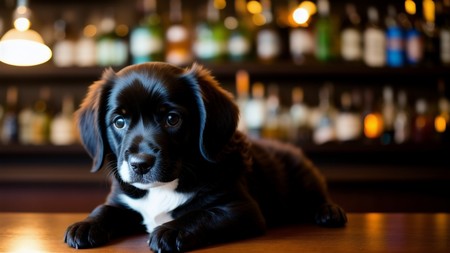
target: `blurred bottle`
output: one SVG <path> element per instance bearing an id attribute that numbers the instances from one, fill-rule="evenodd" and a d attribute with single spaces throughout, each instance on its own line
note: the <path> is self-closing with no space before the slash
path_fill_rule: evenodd
<path id="1" fill-rule="evenodd" d="M 332 46 L 333 42 L 332 33 L 332 25 L 330 17 L 330 4 L 328 0 L 317 0 L 317 6 L 318 16 L 316 20 L 315 26 L 316 40 L 316 45 L 315 50 L 316 58 L 322 61 L 329 61 L 333 57 Z"/>
<path id="2" fill-rule="evenodd" d="M 409 107 L 408 108 L 407 94 L 404 90 L 400 90 L 398 94 L 397 110 L 396 111 L 394 123 L 394 140 L 396 144 L 400 144 L 405 143 L 410 139 L 412 125 L 411 127 L 411 113 Z"/>
<path id="3" fill-rule="evenodd" d="M 264 86 L 261 82 L 257 82 L 252 85 L 252 97 L 248 102 L 245 109 L 244 113 L 245 121 L 247 126 L 247 130 L 250 136 L 257 137 L 261 137 L 261 133 L 266 119 L 266 106 L 264 96 Z"/>
<path id="4" fill-rule="evenodd" d="M 391 86 L 386 86 L 383 88 L 382 95 L 383 99 L 381 105 L 381 111 L 383 119 L 383 132 L 380 138 L 381 143 L 386 145 L 393 143 L 394 139 L 394 126 L 396 111 L 396 107 L 394 101 L 394 94 L 393 90 Z"/>
<path id="5" fill-rule="evenodd" d="M 166 31 L 165 37 L 166 47 L 166 51 L 165 58 L 167 62 L 177 65 L 186 65 L 193 61 L 192 47 L 191 44 L 190 32 L 188 28 L 185 24 L 183 19 L 182 4 L 181 0 L 170 0 L 170 10 L 169 14 L 170 24 Z"/>
<path id="6" fill-rule="evenodd" d="M 272 11 L 271 0 L 261 0 L 263 15 L 265 19 L 265 24 L 259 28 L 256 34 L 256 52 L 259 60 L 266 62 L 272 62 L 276 60 L 281 56 L 282 52 L 282 42 L 280 34 L 274 22 Z"/>
<path id="7" fill-rule="evenodd" d="M 132 63 L 135 64 L 153 61 L 161 61 L 164 59 L 163 55 L 164 49 L 163 32 L 160 18 L 157 12 L 157 4 L 156 0 L 142 0 L 138 2 L 138 12 L 141 16 L 137 25 L 132 30 L 130 34 L 130 51 L 132 59 Z"/>
<path id="8" fill-rule="evenodd" d="M 374 101 L 374 95 L 373 90 L 368 88 L 364 92 L 364 107 L 362 115 L 363 125 L 363 131 L 366 143 L 372 143 L 379 140 L 380 137 L 383 132 L 383 118 L 378 108 L 376 108 Z"/>
<path id="9" fill-rule="evenodd" d="M 127 27 L 123 25 L 117 25 L 113 10 L 111 9 L 106 11 L 106 13 L 102 19 L 99 26 L 99 35 L 97 39 L 96 53 L 97 53 L 96 59 L 97 64 L 101 66 L 121 66 L 125 65 L 128 61 L 128 46 L 126 36 L 128 33 Z"/>
<path id="10" fill-rule="evenodd" d="M 426 65 L 433 66 L 440 63 L 439 54 L 439 48 L 440 50 L 439 41 L 439 35 L 438 28 L 435 22 L 435 4 L 433 0 L 423 0 L 422 4 L 423 12 L 423 17 L 424 21 L 423 25 L 424 39 L 424 61 Z"/>
<path id="11" fill-rule="evenodd" d="M 339 111 L 337 114 L 335 123 L 336 139 L 339 141 L 344 142 L 357 141 L 361 136 L 362 130 L 361 117 L 360 113 L 352 103 L 352 96 L 350 92 L 343 92 L 341 95 L 341 106 Z"/>
<path id="12" fill-rule="evenodd" d="M 74 143 L 76 139 L 73 117 L 74 110 L 73 97 L 67 95 L 63 98 L 61 111 L 55 116 L 51 122 L 50 129 L 50 142 L 55 145 L 68 145 Z"/>
<path id="13" fill-rule="evenodd" d="M 1 124 L 1 140 L 3 144 L 12 144 L 18 142 L 19 126 L 18 117 L 18 89 L 15 85 L 7 88 L 6 97 L 6 103 L 5 110 Z"/>
<path id="14" fill-rule="evenodd" d="M 79 39 L 76 41 L 75 48 L 75 64 L 80 67 L 89 67 L 96 66 L 97 63 L 96 58 L 96 44 L 95 37 L 97 33 L 97 27 L 92 23 L 87 23 L 83 28 L 80 33 Z"/>
<path id="15" fill-rule="evenodd" d="M 438 80 L 438 91 L 439 97 L 437 102 L 438 110 L 437 114 L 434 119 L 434 127 L 436 132 L 438 133 L 439 139 L 442 142 L 449 144 L 450 138 L 450 102 L 448 98 L 445 93 L 445 83 L 443 79 Z"/>
<path id="16" fill-rule="evenodd" d="M 380 25 L 379 21 L 379 17 L 378 10 L 372 6 L 368 6 L 368 22 L 363 34 L 363 42 L 364 46 L 363 55 L 363 59 L 366 64 L 371 67 L 383 67 L 386 63 L 386 55 L 385 51 L 386 45 L 386 37 L 384 32 Z"/>
<path id="17" fill-rule="evenodd" d="M 19 127 L 19 142 L 24 145 L 27 145 L 32 144 L 33 140 L 33 128 L 34 112 L 31 105 L 29 104 L 25 104 L 22 108 L 19 113 L 18 119 Z"/>
<path id="18" fill-rule="evenodd" d="M 277 85 L 273 84 L 268 86 L 267 91 L 267 98 L 265 102 L 266 111 L 265 112 L 265 120 L 263 126 L 262 132 L 262 136 L 266 138 L 278 139 L 282 139 L 282 136 L 280 124 L 280 116 L 281 112 L 279 95 L 279 91 Z"/>
<path id="19" fill-rule="evenodd" d="M 225 25 L 230 31 L 227 47 L 228 55 L 230 60 L 235 61 L 240 61 L 249 60 L 251 56 L 252 51 L 251 30 L 246 21 L 247 16 L 246 13 L 246 0 L 234 0 L 235 4 L 234 8 L 235 16 L 230 16 L 225 19 Z"/>
<path id="20" fill-rule="evenodd" d="M 50 134 L 51 111 L 49 103 L 50 95 L 50 87 L 41 87 L 39 97 L 34 105 L 34 109 L 32 125 L 32 133 L 31 144 L 40 145 L 48 143 Z"/>
<path id="21" fill-rule="evenodd" d="M 336 114 L 336 110 L 333 104 L 332 100 L 333 88 L 332 84 L 327 83 L 320 89 L 319 94 L 319 105 L 317 119 L 317 123 L 313 131 L 313 140 L 315 144 L 322 144 L 336 140 L 335 123 Z"/>
<path id="22" fill-rule="evenodd" d="M 438 103 L 438 115 L 435 117 L 434 122 L 435 130 L 438 134 L 439 138 L 440 141 L 445 143 L 448 144 L 450 140 L 450 104 L 449 100 L 439 100 Z"/>
<path id="23" fill-rule="evenodd" d="M 427 101 L 423 98 L 419 98 L 416 102 L 415 109 L 415 113 L 412 134 L 413 141 L 417 143 L 430 142 L 433 138 L 434 129 L 433 122 L 433 118 L 431 115 Z"/>
<path id="24" fill-rule="evenodd" d="M 310 142 L 311 133 L 310 129 L 308 125 L 308 121 L 310 114 L 310 110 L 309 106 L 305 103 L 304 98 L 304 90 L 300 87 L 295 87 L 292 91 L 292 104 L 290 108 L 290 113 L 292 121 L 291 140 L 298 144 L 302 144 Z"/>
<path id="25" fill-rule="evenodd" d="M 346 61 L 360 61 L 362 58 L 362 33 L 360 25 L 361 23 L 361 19 L 354 4 L 346 3 L 345 10 L 346 14 L 342 24 L 340 41 L 341 49 L 340 51 L 342 59 Z"/>
<path id="26" fill-rule="evenodd" d="M 390 67 L 400 67 L 405 65 L 404 39 L 403 31 L 398 21 L 396 9 L 394 5 L 388 5 L 387 15 L 385 23 L 386 23 L 386 65 Z"/>
<path id="27" fill-rule="evenodd" d="M 423 56 L 424 52 L 423 47 L 423 36 L 421 26 L 421 20 L 417 14 L 417 8 L 415 2 L 412 0 L 405 0 L 405 7 L 406 15 L 402 15 L 403 19 L 403 25 L 405 28 L 405 54 L 406 62 L 410 65 L 416 65 L 420 64 L 423 60 Z"/>
<path id="28" fill-rule="evenodd" d="M 247 104 L 249 100 L 249 93 L 250 83 L 249 74 L 247 71 L 243 70 L 239 70 L 236 74 L 236 84 L 237 104 L 240 110 L 240 114 L 238 126 L 238 130 L 245 132 L 247 131 L 246 115 L 245 111 L 246 113 Z"/>
<path id="29" fill-rule="evenodd" d="M 75 65 L 75 56 L 76 54 L 75 49 L 75 45 L 76 39 L 74 33 L 73 28 L 67 19 L 61 18 L 54 22 L 55 39 L 55 43 L 53 46 L 53 60 L 54 64 L 58 67 L 67 67 Z"/>
<path id="30" fill-rule="evenodd" d="M 3 110 L 5 110 L 3 105 L 1 103 L 0 105 L 0 123 L 1 123 L 3 118 L 4 114 L 5 111 Z M 1 131 L 1 124 L 0 125 L 0 133 Z"/>
<path id="31" fill-rule="evenodd" d="M 440 31 L 439 35 L 440 39 L 439 45 L 440 43 L 440 59 L 442 64 L 446 65 L 450 65 L 450 0 L 443 0 L 438 3 L 441 7 L 439 14 L 439 25 Z"/>
<path id="32" fill-rule="evenodd" d="M 206 21 L 198 23 L 198 24 L 195 30 L 195 38 L 193 47 L 196 58 L 202 61 L 217 61 L 224 60 L 226 56 L 227 51 L 228 35 L 228 31 L 225 27 L 223 21 L 220 17 L 220 10 L 217 8 L 222 8 L 226 7 L 221 5 L 219 6 L 215 3 L 224 3 L 223 0 L 208 0 L 207 2 Z"/>
<path id="33" fill-rule="evenodd" d="M 310 14 L 305 8 L 299 8 L 299 3 L 295 0 L 289 0 L 290 7 L 293 18 L 293 23 L 291 26 L 289 33 L 289 49 L 291 56 L 292 60 L 297 64 L 302 64 L 308 61 L 313 58 L 314 50 L 315 46 L 314 45 L 315 41 L 313 33 L 311 29 L 310 22 L 311 19 Z"/>

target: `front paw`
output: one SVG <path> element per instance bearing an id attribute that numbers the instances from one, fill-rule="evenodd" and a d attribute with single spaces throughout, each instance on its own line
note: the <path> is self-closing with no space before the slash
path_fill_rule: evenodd
<path id="1" fill-rule="evenodd" d="M 68 228 L 65 235 L 65 242 L 70 246 L 74 248 L 80 249 L 85 248 L 91 248 L 99 246 L 104 244 L 109 241 L 109 236 L 107 231 L 102 227 L 100 223 L 91 221 L 84 221 L 73 224 Z"/>
<path id="2" fill-rule="evenodd" d="M 158 253 L 163 252 L 184 252 L 193 248 L 197 243 L 196 239 L 192 235 L 185 231 L 163 225 L 156 228 L 150 235 L 149 242 L 149 246 L 151 250 Z"/>
<path id="3" fill-rule="evenodd" d="M 329 227 L 340 227 L 344 226 L 347 222 L 347 217 L 345 211 L 339 206 L 334 204 L 328 203 L 322 205 L 319 209 L 316 214 L 315 220 L 317 224 L 322 226 Z"/>

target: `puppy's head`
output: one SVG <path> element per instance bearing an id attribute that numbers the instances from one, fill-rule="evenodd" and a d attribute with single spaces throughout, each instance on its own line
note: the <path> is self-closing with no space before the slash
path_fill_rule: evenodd
<path id="1" fill-rule="evenodd" d="M 224 146 L 228 143 L 236 129 L 238 118 L 238 110 L 231 95 L 220 87 L 208 71 L 195 64 L 190 69 L 183 69 L 164 63 L 146 63 L 127 67 L 116 73 L 111 70 L 106 70 L 101 79 L 90 86 L 88 94 L 77 112 L 76 116 L 82 143 L 87 151 L 93 159 L 92 171 L 96 171 L 105 165 L 115 169 L 122 180 L 139 188 L 144 189 L 179 178 L 184 169 L 188 168 L 192 174 L 192 165 L 198 162 L 215 162 Z"/>

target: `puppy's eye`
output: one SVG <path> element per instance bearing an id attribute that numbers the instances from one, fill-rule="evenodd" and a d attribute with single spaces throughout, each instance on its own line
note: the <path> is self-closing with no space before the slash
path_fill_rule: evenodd
<path id="1" fill-rule="evenodd" d="M 126 121 L 123 116 L 118 116 L 114 118 L 113 122 L 114 126 L 118 129 L 123 129 L 126 125 Z"/>
<path id="2" fill-rule="evenodd" d="M 181 115 L 175 112 L 171 112 L 167 114 L 166 121 L 166 125 L 169 127 L 178 127 L 181 123 L 182 122 Z"/>

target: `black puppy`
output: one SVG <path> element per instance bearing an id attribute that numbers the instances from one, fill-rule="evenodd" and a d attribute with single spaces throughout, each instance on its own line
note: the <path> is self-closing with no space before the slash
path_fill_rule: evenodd
<path id="1" fill-rule="evenodd" d="M 347 219 L 344 211 L 329 200 L 324 179 L 314 165 L 298 148 L 272 141 L 251 140 L 237 130 L 239 111 L 230 94 L 220 87 L 208 71 L 195 64 L 188 70 L 163 63 L 148 63 L 126 67 L 117 73 L 107 69 L 100 81 L 94 83 L 77 113 L 77 119 L 83 145 L 93 159 L 92 172 L 104 167 L 112 172 L 112 189 L 105 203 L 96 208 L 85 220 L 72 225 L 67 229 L 65 240 L 68 245 L 77 248 L 88 248 L 102 245 L 117 237 L 145 231 L 150 232 L 149 245 L 150 249 L 157 252 L 181 252 L 215 243 L 245 238 L 262 234 L 267 226 L 299 222 L 315 222 L 320 225 L 336 227 L 345 225 Z"/>

